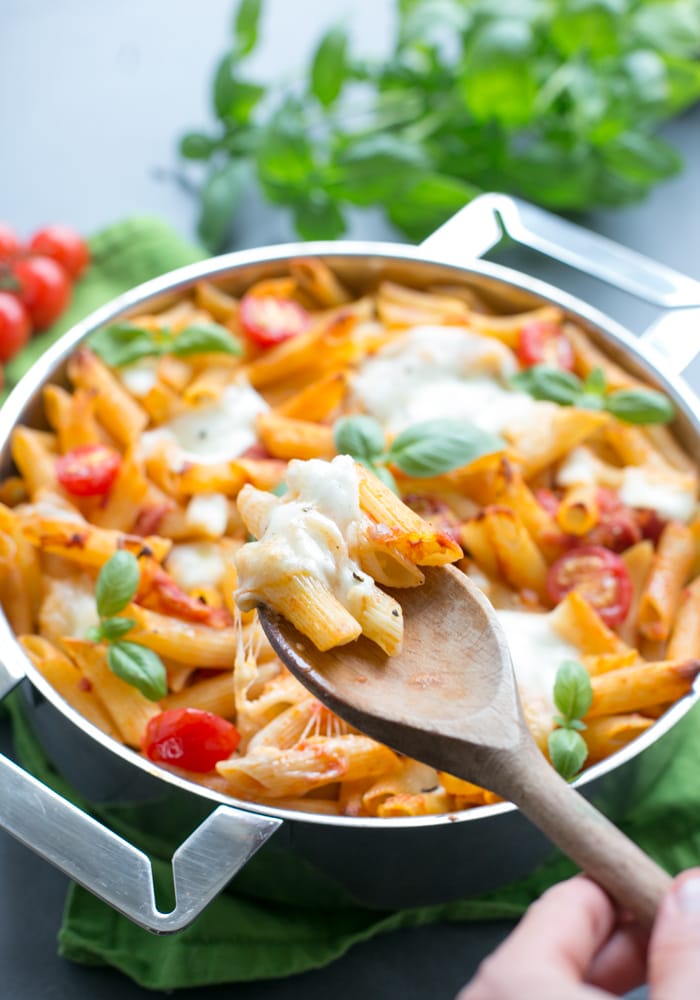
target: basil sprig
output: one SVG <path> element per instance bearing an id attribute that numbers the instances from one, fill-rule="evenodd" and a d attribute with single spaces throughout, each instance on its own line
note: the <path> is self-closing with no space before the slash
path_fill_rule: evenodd
<path id="1" fill-rule="evenodd" d="M 559 667 L 554 684 L 554 701 L 559 713 L 554 719 L 557 727 L 550 733 L 548 742 L 550 755 L 554 768 L 567 780 L 571 780 L 579 773 L 588 754 L 587 746 L 580 732 L 587 727 L 581 720 L 589 710 L 592 700 L 592 689 L 589 674 L 580 662 L 566 659 Z"/>
<path id="2" fill-rule="evenodd" d="M 605 410 L 624 422 L 640 425 L 667 423 L 675 418 L 675 409 L 669 398 L 660 392 L 645 388 L 624 389 L 608 391 L 603 369 L 595 368 L 583 381 L 573 373 L 545 365 L 535 365 L 512 376 L 511 384 L 516 388 L 526 392 L 538 400 L 551 401 L 563 406 L 576 406 L 581 408 Z"/>
<path id="3" fill-rule="evenodd" d="M 87 638 L 94 643 L 102 642 L 108 644 L 107 663 L 113 673 L 136 688 L 150 700 L 156 701 L 167 695 L 167 680 L 165 668 L 158 655 L 148 648 L 137 643 L 121 640 L 138 624 L 133 618 L 116 617 L 130 603 L 137 591 L 140 577 L 138 561 L 132 553 L 125 550 L 118 550 L 103 566 L 98 577 L 95 594 L 100 624 L 87 630 Z"/>
<path id="4" fill-rule="evenodd" d="M 384 430 L 376 419 L 366 415 L 342 417 L 334 424 L 334 437 L 336 449 L 340 454 L 347 454 L 370 469 L 387 485 L 398 492 L 393 475 L 387 466 L 392 465 L 411 477 L 424 478 L 439 475 L 468 464 L 483 455 L 502 450 L 506 446 L 502 438 L 464 421 L 441 419 L 420 422 L 400 431 L 387 450 Z"/>
<path id="5" fill-rule="evenodd" d="M 156 331 L 150 330 L 125 322 L 102 328 L 89 338 L 89 346 L 111 367 L 122 367 L 145 357 L 158 356 L 169 353 L 181 358 L 202 353 L 224 353 L 237 356 L 242 354 L 241 344 L 227 328 L 215 323 L 193 323 L 174 334 L 166 328 Z"/>

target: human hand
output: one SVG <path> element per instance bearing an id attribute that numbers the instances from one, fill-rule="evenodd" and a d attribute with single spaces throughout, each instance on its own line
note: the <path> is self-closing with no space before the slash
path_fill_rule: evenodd
<path id="1" fill-rule="evenodd" d="M 460 992 L 457 1000 L 603 1000 L 620 995 L 647 981 L 651 1000 L 687 1000 L 700 996 L 700 867 L 680 874 L 663 900 L 650 936 L 634 923 L 623 920 L 605 892 L 584 876 L 578 876 L 547 891 L 528 911 L 524 918 L 500 947 L 482 963 L 472 981 Z"/>

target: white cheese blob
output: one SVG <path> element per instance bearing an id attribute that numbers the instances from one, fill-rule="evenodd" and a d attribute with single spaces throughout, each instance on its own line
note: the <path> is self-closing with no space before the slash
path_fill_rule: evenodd
<path id="1" fill-rule="evenodd" d="M 155 387 L 158 381 L 158 357 L 144 357 L 118 370 L 119 377 L 123 384 L 131 394 L 138 398 L 143 398 Z"/>
<path id="2" fill-rule="evenodd" d="M 217 586 L 223 578 L 226 570 L 226 564 L 219 547 L 215 542 L 203 541 L 202 542 L 178 544 L 173 547 L 166 560 L 165 567 L 180 587 L 187 592 L 199 587 Z"/>
<path id="3" fill-rule="evenodd" d="M 188 504 L 185 514 L 185 521 L 188 527 L 194 531 L 200 532 L 214 538 L 222 537 L 225 532 L 228 522 L 229 511 L 227 497 L 222 493 L 195 494 Z"/>
<path id="4" fill-rule="evenodd" d="M 85 639 L 89 629 L 100 624 L 94 593 L 94 582 L 88 577 L 70 577 L 63 579 L 49 579 L 46 584 L 47 592 L 41 608 L 39 617 L 42 631 L 48 638 L 70 637 L 78 639 Z"/>
<path id="5" fill-rule="evenodd" d="M 580 660 L 581 654 L 579 649 L 565 640 L 552 628 L 550 613 L 533 613 L 510 610 L 497 610 L 496 614 L 505 632 L 512 658 L 519 692 L 528 715 L 549 723 L 556 712 L 553 697 L 553 690 L 557 672 L 562 662 L 568 659 Z"/>
<path id="6" fill-rule="evenodd" d="M 624 468 L 622 475 L 622 484 L 619 490 L 619 496 L 623 503 L 635 508 L 651 508 L 664 517 L 686 522 L 692 517 L 697 505 L 697 492 L 694 477 L 679 474 L 677 478 L 648 467 L 632 467 Z"/>
<path id="7" fill-rule="evenodd" d="M 351 613 L 357 612 L 375 585 L 371 577 L 364 573 L 352 557 L 358 538 L 360 512 L 357 474 L 353 459 L 342 454 L 329 462 L 317 459 L 307 461 L 291 460 L 287 475 L 288 491 L 280 501 L 269 504 L 267 523 L 260 539 L 241 547 L 236 557 L 240 585 L 234 597 L 242 610 L 250 610 L 262 601 L 267 587 L 296 575 L 307 574 L 321 580 Z"/>
<path id="8" fill-rule="evenodd" d="M 256 416 L 270 409 L 263 398 L 247 383 L 236 383 L 226 387 L 217 400 L 181 414 L 166 424 L 142 435 L 143 456 L 148 457 L 163 447 L 166 451 L 170 467 L 176 471 L 181 470 L 186 463 L 212 464 L 233 460 L 257 441 L 255 426 Z"/>
<path id="9" fill-rule="evenodd" d="M 598 479 L 598 464 L 596 458 L 589 449 L 584 446 L 580 446 L 573 449 L 561 463 L 555 477 L 557 486 L 565 487 L 582 484 L 595 485 Z"/>
<path id="10" fill-rule="evenodd" d="M 519 370 L 513 352 L 501 342 L 458 327 L 436 326 L 418 326 L 410 330 L 363 364 L 354 381 L 354 396 L 365 410 L 376 418 L 393 434 L 421 421 L 447 418 L 467 421 L 486 431 L 497 432 L 532 419 L 539 405 L 530 395 L 509 389 L 506 379 Z"/>

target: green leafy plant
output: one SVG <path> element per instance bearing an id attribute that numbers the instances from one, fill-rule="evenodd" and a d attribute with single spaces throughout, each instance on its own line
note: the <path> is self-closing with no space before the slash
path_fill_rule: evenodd
<path id="1" fill-rule="evenodd" d="M 111 367 L 122 367 L 143 358 L 168 353 L 181 357 L 202 353 L 223 353 L 238 355 L 242 353 L 241 344 L 228 329 L 215 323 L 203 323 L 191 324 L 176 333 L 164 328 L 156 332 L 125 322 L 102 328 L 89 338 L 89 346 Z"/>
<path id="2" fill-rule="evenodd" d="M 125 550 L 119 550 L 103 565 L 96 583 L 95 596 L 100 623 L 88 630 L 87 637 L 91 642 L 107 644 L 107 662 L 110 669 L 121 679 L 134 686 L 150 700 L 156 701 L 167 695 L 167 681 L 165 668 L 158 655 L 145 646 L 122 639 L 138 624 L 133 618 L 117 617 L 130 603 L 137 591 L 140 577 L 140 572 L 137 557 Z"/>
<path id="3" fill-rule="evenodd" d="M 602 368 L 595 368 L 583 381 L 573 373 L 545 365 L 535 365 L 516 374 L 510 379 L 513 386 L 530 394 L 536 399 L 554 402 L 560 405 L 605 410 L 624 422 L 640 425 L 667 423 L 675 418 L 675 409 L 670 399 L 661 392 L 644 388 L 624 389 L 609 391 Z"/>
<path id="4" fill-rule="evenodd" d="M 304 238 L 334 238 L 345 232 L 348 209 L 380 205 L 395 226 L 413 240 L 423 238 L 481 190 L 509 191 L 560 211 L 621 204 L 643 197 L 654 184 L 680 169 L 678 153 L 657 134 L 659 125 L 700 98 L 700 0 L 411 0 L 396 0 L 396 30 L 388 52 L 374 61 L 357 56 L 343 27 L 333 26 L 320 39 L 297 83 L 261 81 L 252 78 L 247 61 L 260 45 L 261 0 L 241 0 L 236 9 L 229 46 L 215 72 L 212 91 L 216 128 L 184 134 L 179 144 L 182 157 L 207 165 L 201 189 L 200 237 L 214 251 L 226 242 L 232 218 L 254 178 L 269 201 L 290 209 L 297 230 Z"/>
<path id="5" fill-rule="evenodd" d="M 580 732 L 587 728 L 581 720 L 589 710 L 592 700 L 592 689 L 589 674 L 580 662 L 566 659 L 559 667 L 554 684 L 554 702 L 559 713 L 554 720 L 557 727 L 550 733 L 548 742 L 550 757 L 555 768 L 566 780 L 571 780 L 579 773 L 588 754 L 587 746 Z"/>
<path id="6" fill-rule="evenodd" d="M 411 477 L 424 478 L 439 475 L 472 462 L 482 455 L 498 451 L 505 447 L 505 442 L 498 436 L 462 421 L 442 419 L 420 422 L 401 431 L 387 448 L 384 430 L 376 419 L 366 415 L 342 417 L 334 424 L 334 438 L 336 449 L 340 454 L 347 454 L 371 470 L 397 493 L 398 491 L 393 475 L 387 465 L 393 465 Z"/>

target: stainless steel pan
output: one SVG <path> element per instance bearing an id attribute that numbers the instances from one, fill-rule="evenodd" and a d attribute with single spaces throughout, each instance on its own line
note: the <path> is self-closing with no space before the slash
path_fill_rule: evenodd
<path id="1" fill-rule="evenodd" d="M 316 815 L 233 800 L 161 769 L 103 734 L 68 706 L 27 660 L 0 613 L 0 699 L 27 677 L 31 684 L 35 728 L 61 771 L 101 799 L 118 786 L 122 795 L 142 794 L 141 785 L 201 803 L 218 803 L 172 858 L 177 903 L 171 913 L 160 913 L 155 902 L 149 860 L 142 852 L 54 793 L 10 761 L 0 756 L 0 826 L 141 926 L 161 934 L 184 928 L 254 855 L 282 847 L 307 860 L 367 904 L 388 907 L 443 901 L 488 890 L 525 874 L 545 857 L 550 845 L 507 803 L 454 814 L 403 819 L 369 819 Z M 360 290 L 366 282 L 384 276 L 419 287 L 439 281 L 467 282 L 504 310 L 530 308 L 545 301 L 561 305 L 618 363 L 670 394 L 679 410 L 675 430 L 690 454 L 700 456 L 699 403 L 679 376 L 700 348 L 700 283 L 516 199 L 488 194 L 472 202 L 418 248 L 385 243 L 340 242 L 285 245 L 227 255 L 186 267 L 129 291 L 70 330 L 29 372 L 0 411 L 0 476 L 10 472 L 9 435 L 18 422 L 41 425 L 41 387 L 49 380 L 63 380 L 67 357 L 84 337 L 104 324 L 171 300 L 203 277 L 220 282 L 235 292 L 263 277 L 283 272 L 290 258 L 312 254 L 326 258 L 350 286 Z M 660 319 L 639 338 L 591 306 L 526 274 L 477 259 L 506 236 L 598 277 L 665 310 Z M 694 690 L 630 746 L 588 770 L 578 783 L 584 794 L 594 795 L 612 815 L 644 792 L 637 785 L 640 760 L 645 778 L 669 758 L 689 721 L 683 719 L 700 695 Z"/>

